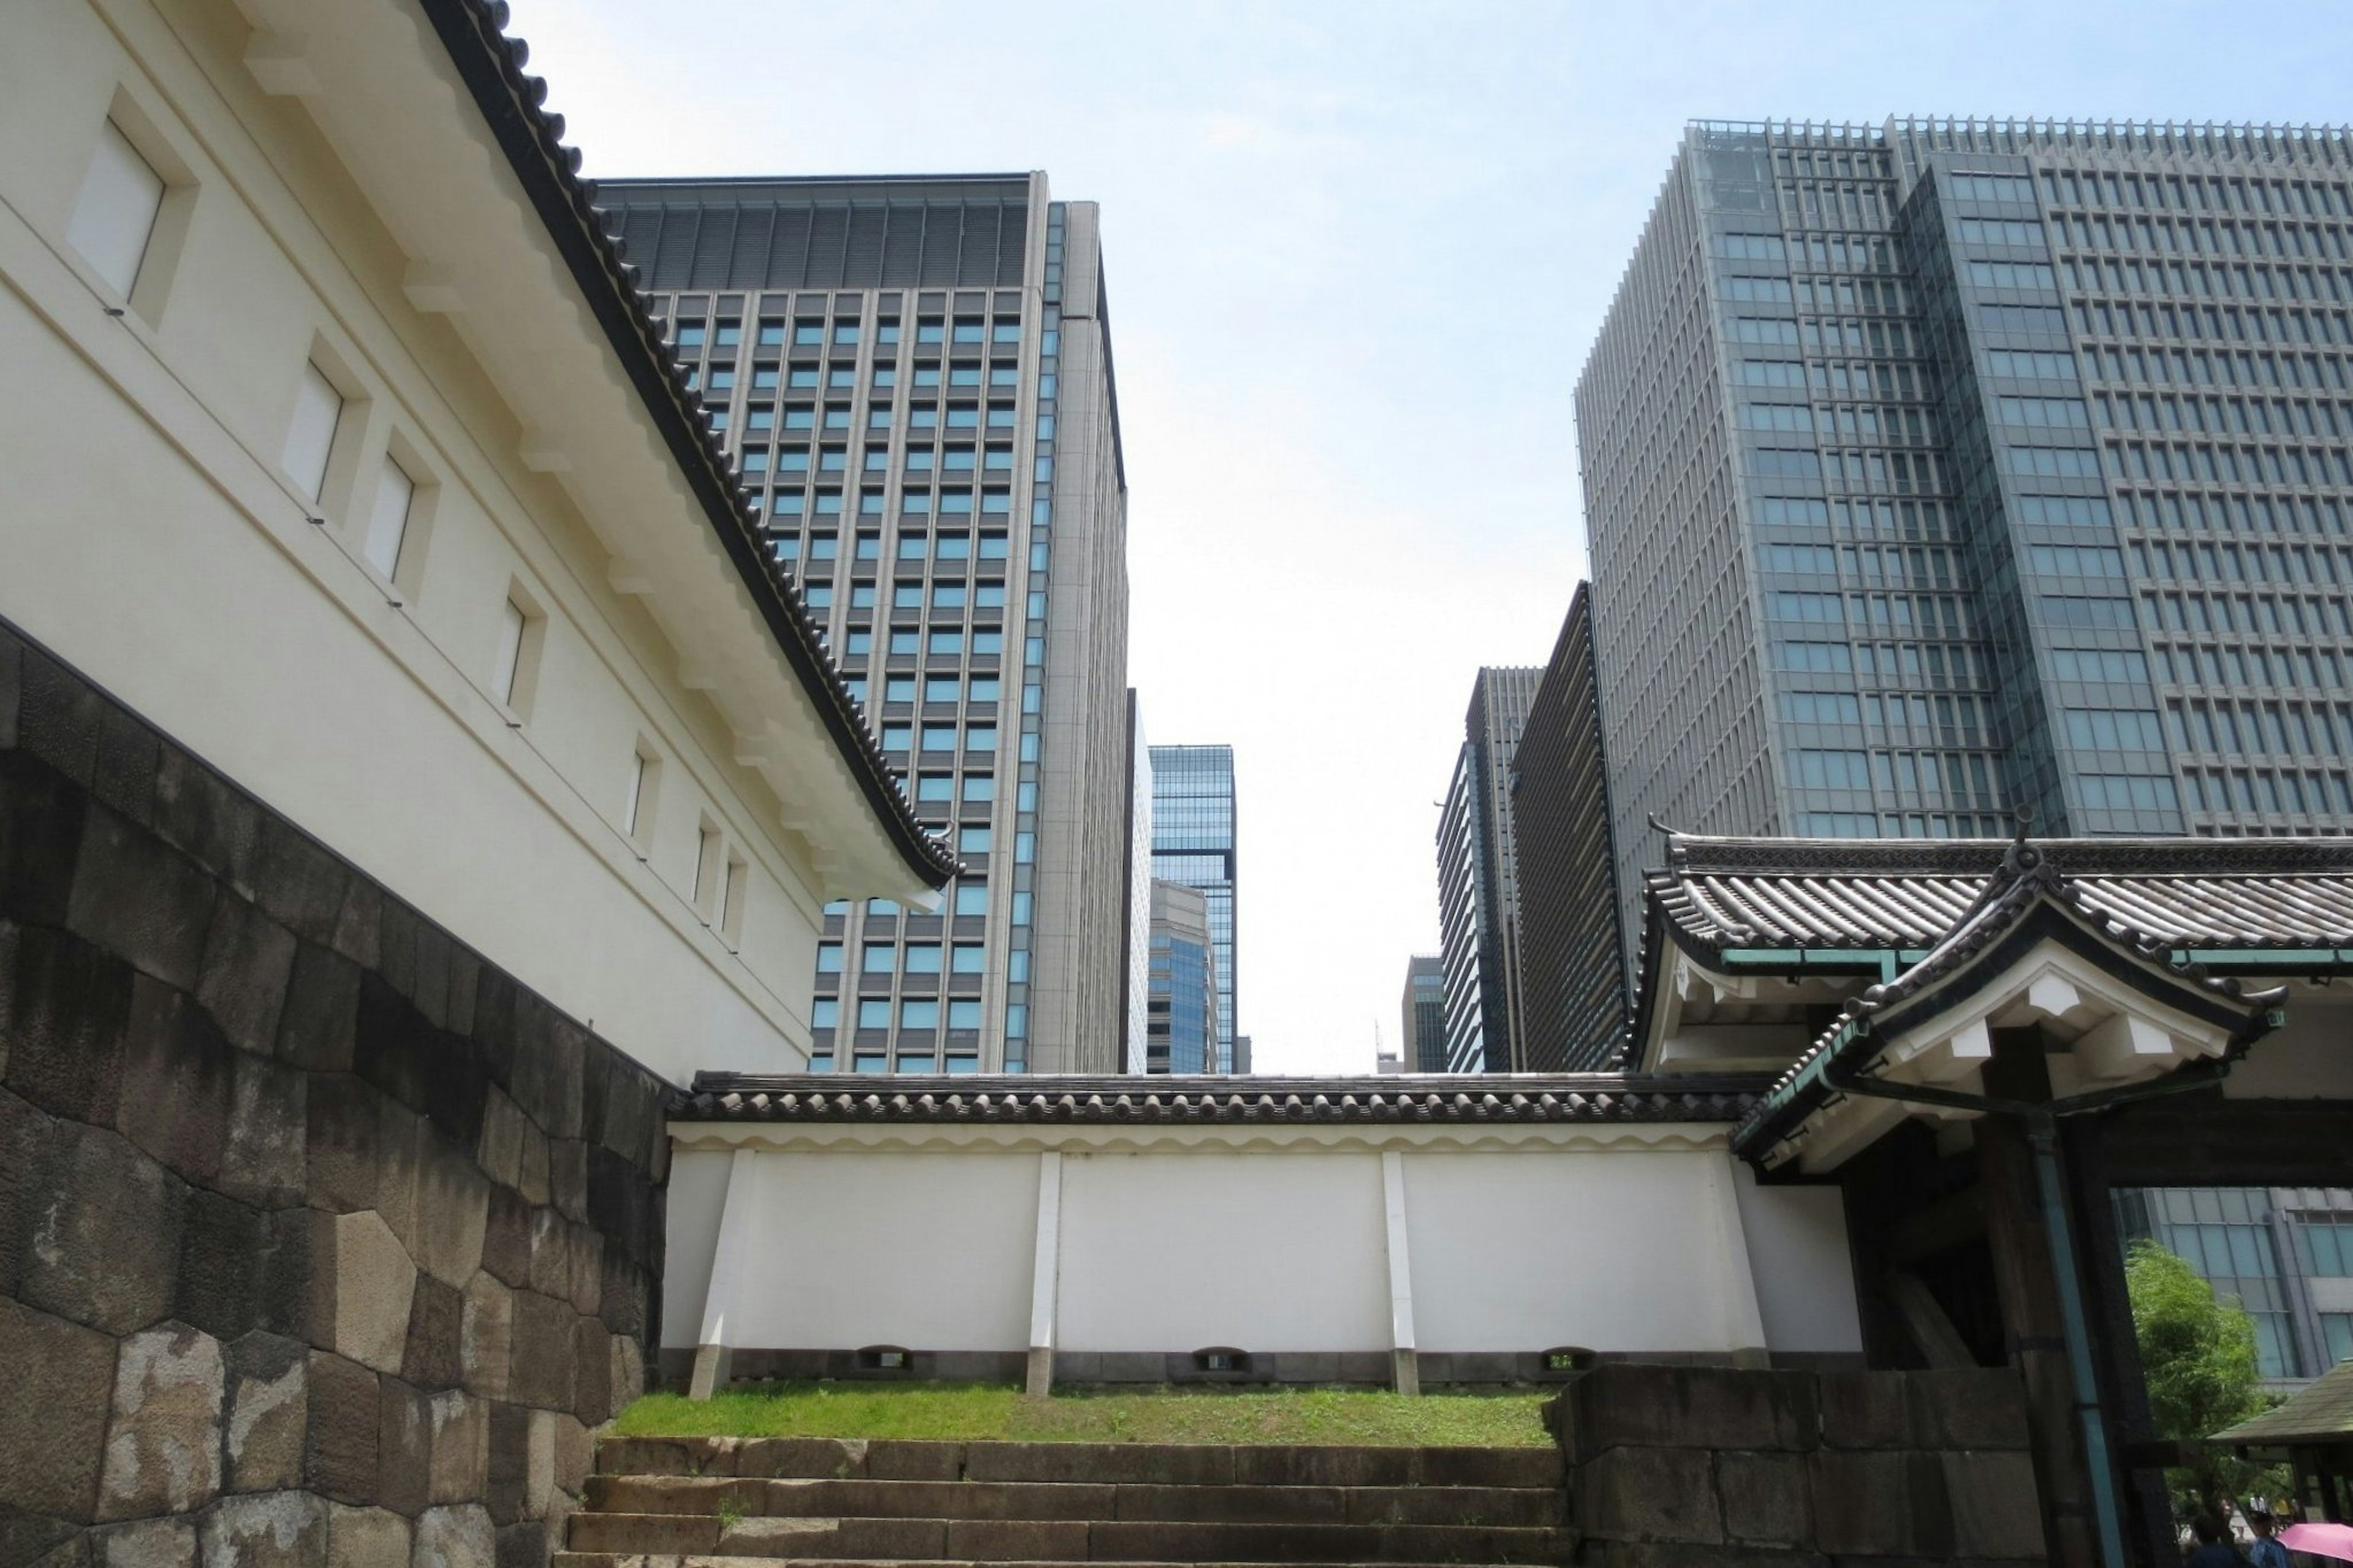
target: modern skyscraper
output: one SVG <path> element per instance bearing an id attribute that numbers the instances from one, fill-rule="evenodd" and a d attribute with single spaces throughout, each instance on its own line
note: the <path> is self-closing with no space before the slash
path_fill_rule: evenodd
<path id="1" fill-rule="evenodd" d="M 1512 764 L 1512 824 L 1516 854 L 1518 997 L 1521 1058 L 1527 1071 L 1590 1070 L 1608 1065 L 1626 1020 L 1627 983 L 1611 841 L 1606 761 L 1595 677 L 1589 584 L 1579 584 L 1531 704 Z"/>
<path id="2" fill-rule="evenodd" d="M 958 177 L 600 182 L 597 198 L 652 292 L 765 519 L 770 548 L 792 568 L 923 820 L 951 833 L 965 868 L 935 913 L 877 903 L 829 909 L 819 959 L 816 1068 L 862 1071 L 1113 1071 L 1121 1063 L 1124 1026 L 1129 848 L 1124 489 L 1095 205 L 1051 201 L 1043 174 Z M 767 752 L 770 738 L 739 732 L 738 752 Z"/>
<path id="3" fill-rule="evenodd" d="M 1155 745 L 1149 748 L 1153 782 L 1153 877 L 1197 889 L 1207 900 L 1219 991 L 1219 1051 L 1210 1072 L 1247 1072 L 1247 1060 L 1237 1054 L 1235 1031 L 1236 814 L 1232 750 L 1229 745 Z"/>
<path id="4" fill-rule="evenodd" d="M 1513 835 L 1510 768 L 1542 670 L 1532 668 L 1481 668 L 1466 716 L 1466 735 L 1441 817 L 1438 848 L 1442 958 L 1445 982 L 1448 1071 L 1517 1071 L 1521 1066 L 1517 1039 L 1517 876 Z"/>
<path id="5" fill-rule="evenodd" d="M 1411 955 L 1402 997 L 1398 1057 L 1401 1071 L 1435 1073 L 1447 1071 L 1445 985 L 1443 962 L 1440 955 Z"/>
<path id="6" fill-rule="evenodd" d="M 2005 832 L 2020 803 L 2052 835 L 2311 833 L 2352 827 L 2349 582 L 2353 582 L 2353 404 L 2348 404 L 2353 151 L 2343 130 L 1890 121 L 1880 127 L 1700 123 L 1690 128 L 1577 388 L 1577 408 L 1594 572 L 1594 620 L 1622 897 L 1654 848 L 1645 817 L 1710 832 L 1956 837 Z"/>
<path id="7" fill-rule="evenodd" d="M 1146 1071 L 1152 873 L 1152 774 L 1137 691 L 1131 688 L 1127 694 L 1127 775 L 1128 868 L 1126 910 L 1126 967 L 1124 986 L 1123 1070 L 1133 1074 Z"/>
<path id="8" fill-rule="evenodd" d="M 1215 1071 L 1219 1054 L 1219 984 L 1208 898 L 1203 891 L 1155 878 L 1150 887 L 1148 1023 L 1145 1072 L 1198 1075 Z"/>

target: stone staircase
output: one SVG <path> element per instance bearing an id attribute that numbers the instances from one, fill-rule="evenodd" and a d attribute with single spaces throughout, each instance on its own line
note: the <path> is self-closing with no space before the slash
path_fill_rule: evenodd
<path id="1" fill-rule="evenodd" d="M 572 1515 L 556 1568 L 686 1568 L 792 1564 L 798 1568 L 901 1568 L 901 1564 L 1252 1563 L 1315 1564 L 1560 1564 L 1569 1561 L 1575 1535 L 1564 1524 L 1563 1461 L 1553 1448 L 1379 1448 L 797 1439 L 609 1438 L 601 1445 L 582 1509 Z"/>

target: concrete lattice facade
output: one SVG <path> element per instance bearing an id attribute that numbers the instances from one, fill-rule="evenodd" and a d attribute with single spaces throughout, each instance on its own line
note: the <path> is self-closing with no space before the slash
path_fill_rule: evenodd
<path id="1" fill-rule="evenodd" d="M 1461 1072 L 1524 1070 L 1518 1035 L 1517 869 L 1512 816 L 1511 766 L 1542 670 L 1533 668 L 1481 668 L 1466 717 L 1466 736 L 1443 808 L 1438 843 L 1441 944 L 1446 1001 L 1446 1062 L 1443 1071 Z"/>
<path id="2" fill-rule="evenodd" d="M 1131 996 L 1124 489 L 1094 204 L 1051 202 L 1043 174 L 923 179 L 605 182 L 599 195 L 649 283 L 766 518 L 773 549 L 794 571 L 926 822 L 951 835 L 966 868 L 936 912 L 881 903 L 830 908 L 818 970 L 817 1064 L 842 1071 L 1106 1071 L 1121 1066 Z"/>
<path id="3" fill-rule="evenodd" d="M 1651 847 L 1646 816 L 1711 831 L 1896 837 L 1997 834 L 2022 803 L 2053 833 L 2337 832 L 2353 822 L 2347 583 L 2353 583 L 2347 251 L 2353 160 L 2342 132 L 1889 122 L 1880 128 L 1695 124 L 1673 165 L 1577 392 L 1621 898 Z M 1694 628 L 1674 643 L 1654 636 L 1662 622 Z"/>
<path id="4" fill-rule="evenodd" d="M 1610 835 L 1608 782 L 1594 663 L 1589 586 L 1580 584 L 1534 697 L 1512 766 L 1513 827 L 1516 854 L 1519 1033 L 1525 1067 L 1535 1071 L 1590 1070 L 1609 1064 L 1624 1026 L 1628 994 Z"/>

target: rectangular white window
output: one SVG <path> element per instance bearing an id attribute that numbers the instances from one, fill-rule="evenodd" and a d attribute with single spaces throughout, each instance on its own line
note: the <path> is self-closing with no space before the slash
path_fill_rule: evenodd
<path id="1" fill-rule="evenodd" d="M 720 835 L 716 829 L 706 825 L 700 831 L 691 902 L 699 909 L 702 907 L 708 893 L 719 874 Z"/>
<path id="2" fill-rule="evenodd" d="M 502 605 L 498 647 L 493 668 L 492 692 L 498 700 L 512 707 L 514 701 L 528 621 L 526 614 L 511 597 Z"/>
<path id="3" fill-rule="evenodd" d="M 722 934 L 731 944 L 740 940 L 743 908 L 747 875 L 745 862 L 730 856 L 724 865 L 716 912 Z"/>
<path id="4" fill-rule="evenodd" d="M 413 482 L 396 460 L 385 459 L 375 506 L 362 548 L 365 558 L 388 582 L 396 578 L 416 491 Z"/>
<path id="5" fill-rule="evenodd" d="M 105 123 L 69 224 L 67 240 L 118 294 L 127 300 L 132 292 L 163 200 L 164 182 L 111 119 Z"/>
<path id="6" fill-rule="evenodd" d="M 649 760 L 641 751 L 633 754 L 628 792 L 622 825 L 626 837 L 636 838 L 638 833 L 649 768 Z"/>
<path id="7" fill-rule="evenodd" d="M 316 502 L 322 489 L 332 447 L 343 406 L 343 396 L 315 363 L 305 362 L 282 461 L 283 470 L 307 497 Z"/>

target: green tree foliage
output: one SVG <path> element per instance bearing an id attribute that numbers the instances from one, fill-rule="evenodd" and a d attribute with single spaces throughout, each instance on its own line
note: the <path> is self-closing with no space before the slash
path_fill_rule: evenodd
<path id="1" fill-rule="evenodd" d="M 2220 1298 L 2189 1264 L 2149 1239 L 2133 1243 L 2126 1265 L 2130 1305 L 2155 1433 L 2161 1437 L 2199 1440 L 2257 1414 L 2273 1403 L 2261 1387 L 2254 1323 L 2234 1298 Z M 2220 1510 L 2224 1499 L 2262 1490 L 2283 1489 L 2279 1475 L 2217 1450 L 2197 1465 L 2168 1473 L 2172 1490 L 2190 1510 Z"/>

